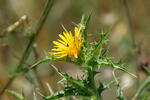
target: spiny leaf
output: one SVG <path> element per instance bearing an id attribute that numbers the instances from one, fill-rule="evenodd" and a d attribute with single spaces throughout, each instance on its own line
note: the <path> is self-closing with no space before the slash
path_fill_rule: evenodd
<path id="1" fill-rule="evenodd" d="M 115 81 L 116 80 L 111 80 L 110 82 L 103 84 L 105 89 L 110 87 L 110 85 L 112 85 Z"/>
<path id="2" fill-rule="evenodd" d="M 103 57 L 105 58 L 101 58 L 98 60 L 98 64 L 101 66 L 106 66 L 114 68 L 112 69 L 117 69 L 127 73 L 132 76 L 136 78 L 137 78 L 136 75 L 135 75 L 127 70 L 124 66 L 123 68 L 124 65 L 121 59 L 119 62 L 115 62 L 110 59 L 110 57 Z"/>
<path id="3" fill-rule="evenodd" d="M 97 62 L 99 58 L 101 55 L 102 47 L 105 42 L 106 44 L 108 34 L 110 31 L 111 30 L 107 30 L 105 33 L 101 34 L 100 35 L 100 40 L 95 46 L 93 49 L 91 58 L 90 59 L 88 62 L 88 65 L 95 67 L 95 64 L 97 67 L 98 63 L 99 62 Z"/>
<path id="4" fill-rule="evenodd" d="M 7 92 L 17 100 L 24 100 L 24 99 L 23 95 L 11 90 L 7 90 Z"/>
<path id="5" fill-rule="evenodd" d="M 65 94 L 65 91 L 60 91 L 56 93 L 51 96 L 46 96 L 42 95 L 43 99 L 46 100 L 54 100 L 64 97 L 73 95 L 71 91 L 67 92 L 67 90 Z"/>
<path id="6" fill-rule="evenodd" d="M 89 23 L 91 18 L 92 12 L 91 12 L 88 17 L 85 23 L 85 28 L 83 33 L 84 37 L 84 40 L 86 44 L 87 42 L 87 31 Z"/>
<path id="7" fill-rule="evenodd" d="M 40 64 L 47 62 L 48 62 L 52 61 L 52 57 L 47 57 L 45 58 L 41 60 L 40 60 L 31 66 L 31 68 L 33 68 L 39 65 Z"/>
<path id="8" fill-rule="evenodd" d="M 68 82 L 75 85 L 75 86 L 84 87 L 84 85 L 80 80 L 76 80 L 69 76 L 68 74 L 60 72 L 55 66 L 51 64 L 51 65 L 56 71 L 57 72 L 64 78 L 68 81 L 66 82 Z"/>
<path id="9" fill-rule="evenodd" d="M 55 66 L 51 64 L 51 65 L 56 71 L 57 72 L 64 78 L 68 81 L 67 82 L 71 83 L 71 84 L 81 88 L 81 87 L 84 88 L 84 85 L 81 80 L 78 80 L 74 79 L 67 74 L 65 73 L 60 72 Z"/>
<path id="10" fill-rule="evenodd" d="M 51 64 L 51 65 L 56 71 L 57 72 L 64 78 L 68 81 L 66 82 L 71 84 L 71 86 L 72 86 L 76 88 L 76 89 L 80 89 L 81 93 L 82 91 L 90 95 L 91 94 L 91 90 L 86 87 L 85 88 L 85 84 L 84 80 L 75 79 L 69 76 L 68 74 L 60 72 L 55 66 Z"/>
<path id="11" fill-rule="evenodd" d="M 105 88 L 103 84 L 102 84 L 100 81 L 99 86 L 97 90 L 100 95 L 102 92 L 102 90 L 103 92 Z"/>
<path id="12" fill-rule="evenodd" d="M 102 42 L 102 44 L 106 43 L 108 39 L 106 38 L 108 38 L 108 34 L 109 34 L 112 28 L 111 26 L 105 33 L 101 33 L 100 36 L 100 42 Z"/>
<path id="13" fill-rule="evenodd" d="M 39 92 L 40 97 L 41 96 L 43 100 L 48 100 L 47 97 L 48 96 L 44 94 Z M 51 98 L 50 100 L 52 100 Z"/>
<path id="14" fill-rule="evenodd" d="M 58 74 L 64 78 L 64 76 L 62 72 L 57 69 L 54 65 L 50 64 L 50 66 L 52 66 Z"/>
<path id="15" fill-rule="evenodd" d="M 85 23 L 84 19 L 85 21 L 85 15 L 82 15 L 81 22 L 80 20 L 79 26 L 82 25 L 86 24 Z"/>
<path id="16" fill-rule="evenodd" d="M 123 96 L 122 88 L 121 87 L 119 83 L 117 85 L 118 97 L 117 96 L 118 100 L 125 100 Z"/>
<path id="17" fill-rule="evenodd" d="M 88 96 L 90 95 L 86 94 L 85 90 L 83 93 L 80 89 L 77 89 L 73 87 L 68 86 L 66 87 L 65 88 L 65 89 L 54 94 L 50 96 L 41 96 L 45 99 L 43 100 L 53 100 L 58 99 L 63 97 L 72 96 Z"/>
<path id="18" fill-rule="evenodd" d="M 99 86 L 97 90 L 99 93 L 100 95 L 105 89 L 110 88 L 108 87 L 116 81 L 114 80 L 113 80 L 108 83 L 103 83 L 99 82 Z"/>
<path id="19" fill-rule="evenodd" d="M 118 69 L 127 73 L 135 78 L 137 78 L 137 76 L 130 72 L 125 68 L 123 67 L 119 67 Z"/>
<path id="20" fill-rule="evenodd" d="M 136 78 L 136 75 L 135 75 L 127 70 L 124 66 L 123 68 L 124 65 L 121 59 L 119 62 L 117 62 L 111 61 L 112 66 L 114 69 L 118 69 L 127 73 L 132 76 Z"/>
<path id="21" fill-rule="evenodd" d="M 115 76 L 115 72 L 117 69 L 118 68 L 114 68 L 112 74 L 116 83 L 117 89 L 118 94 L 117 92 L 118 96 L 118 98 L 117 96 L 118 100 L 124 100 L 123 92 L 122 91 L 122 87 L 121 87 L 117 77 Z"/>
<path id="22" fill-rule="evenodd" d="M 51 95 L 55 94 L 54 93 L 51 87 L 47 82 L 46 84 L 47 86 Z"/>

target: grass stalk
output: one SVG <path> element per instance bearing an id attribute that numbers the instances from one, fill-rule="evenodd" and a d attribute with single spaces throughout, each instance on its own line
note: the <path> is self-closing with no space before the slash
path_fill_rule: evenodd
<path id="1" fill-rule="evenodd" d="M 32 33 L 32 35 L 28 44 L 19 63 L 16 70 L 21 67 L 23 67 L 24 62 L 25 63 L 29 56 L 32 49 L 32 45 L 34 42 L 36 38 L 40 32 L 40 31 L 42 28 L 45 22 L 52 7 L 53 3 L 54 0 L 47 0 L 47 2 L 43 11 L 41 15 L 35 28 Z M 14 76 L 10 78 L 0 93 L 0 97 L 4 92 L 6 88 L 7 89 L 11 84 L 16 77 L 17 76 Z"/>
<path id="2" fill-rule="evenodd" d="M 136 70 L 137 81 L 137 85 L 136 88 L 138 89 L 140 81 L 139 72 L 138 58 L 141 56 L 141 50 L 140 45 L 137 45 L 135 39 L 134 31 L 133 28 L 133 24 L 131 18 L 130 11 L 129 13 L 129 8 L 127 2 L 127 0 L 123 0 L 123 6 L 124 6 L 127 19 L 129 26 L 129 31 L 131 36 L 132 46 L 133 49 L 137 49 L 136 54 L 137 54 L 136 65 L 137 65 Z"/>

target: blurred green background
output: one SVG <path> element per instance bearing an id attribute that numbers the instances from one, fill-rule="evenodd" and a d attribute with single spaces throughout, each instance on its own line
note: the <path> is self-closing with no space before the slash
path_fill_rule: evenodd
<path id="1" fill-rule="evenodd" d="M 98 34 L 105 31 L 111 27 L 112 29 L 109 36 L 109 40 L 107 45 L 109 50 L 109 54 L 116 60 L 122 59 L 129 71 L 139 76 L 139 83 L 143 81 L 146 77 L 146 73 L 142 70 L 144 65 L 148 66 L 150 57 L 150 44 L 149 46 L 150 38 L 150 0 L 126 0 L 129 10 L 129 14 L 131 21 L 129 22 L 125 5 L 124 0 L 53 0 L 55 1 L 52 9 L 45 24 L 37 38 L 33 48 L 34 49 L 25 65 L 23 66 L 30 66 L 38 60 L 44 57 L 46 53 L 50 51 L 53 46 L 52 42 L 58 38 L 58 34 L 63 32 L 63 27 L 62 29 L 61 24 L 63 24 L 67 30 L 74 31 L 74 23 L 79 23 L 83 14 L 88 15 L 92 10 L 92 15 L 88 31 L 88 39 L 91 41 L 98 41 L 99 39 Z M 15 22 L 19 20 L 22 16 L 26 15 L 27 19 L 22 22 L 13 32 L 8 33 L 3 37 L 0 38 L 0 91 L 4 87 L 8 80 L 18 63 L 29 41 L 28 37 L 31 35 L 31 30 L 37 22 L 44 7 L 46 0 L 0 0 L 0 34 L 4 33 L 7 28 Z M 32 100 L 32 95 L 33 91 L 38 91 L 37 86 L 42 91 L 48 92 L 48 88 L 46 86 L 46 81 L 50 84 L 52 88 L 55 92 L 61 88 L 57 83 L 61 78 L 49 65 L 48 63 L 39 66 L 36 70 L 36 76 L 29 72 L 27 74 L 19 75 L 13 82 L 8 89 L 14 90 L 21 93 L 23 91 L 28 100 Z M 137 80 L 127 74 L 118 71 L 117 73 L 120 78 L 120 82 L 123 89 L 124 95 L 127 100 L 131 100 L 136 90 Z M 74 77 L 78 74 L 80 75 L 82 74 L 82 70 L 75 66 L 67 63 L 57 62 L 52 63 L 62 71 L 68 73 Z M 103 68 L 97 70 L 101 70 L 100 74 L 96 76 L 96 82 L 102 81 L 103 82 L 109 82 L 112 78 L 112 69 L 103 67 Z M 117 95 L 116 92 L 116 87 L 113 85 L 111 88 L 103 92 L 103 96 L 104 100 L 116 100 Z M 11 96 L 5 93 L 1 96 L 0 100 L 14 100 Z M 135 39 L 134 41 L 137 45 L 137 47 L 132 46 L 133 42 L 131 36 L 132 33 Z M 138 48 L 140 48 L 140 52 L 137 52 Z"/>

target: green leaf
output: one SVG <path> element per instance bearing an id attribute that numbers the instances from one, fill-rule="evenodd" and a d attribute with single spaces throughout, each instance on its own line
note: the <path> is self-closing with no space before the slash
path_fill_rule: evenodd
<path id="1" fill-rule="evenodd" d="M 127 70 L 124 66 L 123 68 L 124 65 L 121 59 L 120 61 L 116 63 L 117 62 L 111 61 L 111 64 L 114 69 L 118 69 L 127 73 L 132 76 L 136 78 L 136 75 L 135 75 Z"/>
<path id="2" fill-rule="evenodd" d="M 113 70 L 112 74 L 116 83 L 117 90 L 118 94 L 117 92 L 118 96 L 118 98 L 117 96 L 118 100 L 125 100 L 123 95 L 122 88 L 120 85 L 120 84 L 116 76 L 115 77 L 115 72 L 117 68 L 113 69 Z"/>
<path id="3" fill-rule="evenodd" d="M 60 72 L 54 65 L 51 65 L 56 71 L 58 73 L 68 82 L 66 83 L 71 85 L 65 87 L 64 92 L 65 94 L 64 95 L 59 93 L 59 95 L 63 96 L 61 95 L 66 96 L 66 92 L 68 97 L 68 94 L 70 95 L 69 93 L 80 96 L 90 96 L 94 94 L 92 90 L 91 88 L 90 90 L 90 84 L 89 86 L 87 80 L 80 80 L 79 78 L 75 79 L 68 75 L 68 74 Z M 71 92 L 68 93 L 68 91 L 65 90 L 69 90 Z M 70 90 L 71 88 L 71 91 Z"/>
<path id="4" fill-rule="evenodd" d="M 102 50 L 103 48 L 102 49 L 103 44 L 107 42 L 107 38 L 108 34 L 110 31 L 110 29 L 108 30 L 104 33 L 100 34 L 100 41 L 94 45 L 96 46 L 93 47 L 93 51 L 91 52 L 91 56 L 88 62 L 89 67 L 90 66 L 97 67 L 98 65 L 98 61 L 101 55 Z"/>
<path id="5" fill-rule="evenodd" d="M 87 87 L 85 87 L 85 85 L 82 80 L 79 80 L 79 79 L 75 79 L 69 76 L 68 74 L 60 72 L 54 65 L 51 64 L 52 67 L 56 70 L 56 72 L 58 72 L 62 77 L 66 79 L 68 83 L 70 83 L 73 86 L 85 92 L 85 93 L 87 92 L 89 94 L 90 94 L 89 91 Z M 86 92 L 85 91 L 86 91 Z"/>
<path id="6" fill-rule="evenodd" d="M 134 97 L 133 100 L 137 100 L 135 99 L 142 93 L 144 89 L 148 87 L 150 84 L 150 75 L 145 81 L 143 84 L 141 84 Z"/>
<path id="7" fill-rule="evenodd" d="M 84 43 L 88 43 L 87 42 L 87 31 L 89 23 L 91 18 L 92 12 L 91 12 L 88 17 L 85 23 L 85 28 L 83 33 L 84 39 Z M 88 44 L 86 44 L 86 45 L 87 45 Z"/>
<path id="8" fill-rule="evenodd" d="M 104 84 L 103 84 L 100 82 L 98 89 L 97 89 L 100 95 L 104 90 L 105 88 Z"/>
<path id="9" fill-rule="evenodd" d="M 116 80 L 111 80 L 110 82 L 103 84 L 105 89 L 110 87 L 110 85 L 112 85 L 115 81 Z"/>
<path id="10" fill-rule="evenodd" d="M 119 83 L 117 85 L 118 97 L 117 96 L 118 100 L 125 100 L 123 96 L 122 88 L 121 87 Z"/>
<path id="11" fill-rule="evenodd" d="M 98 61 L 99 66 L 106 66 L 114 68 L 112 69 L 117 69 L 127 73 L 132 76 L 136 78 L 137 78 L 136 75 L 135 75 L 127 70 L 124 66 L 123 68 L 124 65 L 122 61 L 123 60 L 121 60 L 117 62 L 112 61 L 110 57 L 106 56 L 108 54 L 104 54 L 105 57 L 101 56 L 101 57 Z"/>
<path id="12" fill-rule="evenodd" d="M 119 67 L 118 69 L 127 73 L 135 78 L 136 78 L 138 77 L 134 74 L 130 72 L 125 68 L 123 67 Z"/>
<path id="13" fill-rule="evenodd" d="M 47 57 L 43 59 L 38 61 L 30 67 L 33 68 L 39 65 L 40 64 L 47 62 L 49 62 L 53 60 L 51 56 L 45 56 Z"/>
<path id="14" fill-rule="evenodd" d="M 74 95 L 74 93 L 71 93 L 74 91 L 70 90 L 64 90 L 66 91 L 61 91 L 56 93 L 51 96 L 46 96 L 42 95 L 42 96 L 44 99 L 45 100 L 54 100 L 64 97 Z"/>
<path id="15" fill-rule="evenodd" d="M 55 94 L 54 93 L 51 87 L 47 82 L 46 84 L 47 86 L 51 95 Z"/>
<path id="16" fill-rule="evenodd" d="M 48 96 L 44 94 L 39 92 L 40 97 L 41 96 L 43 100 L 49 100 L 47 98 Z M 52 99 L 51 98 L 51 100 L 52 100 Z"/>
<path id="17" fill-rule="evenodd" d="M 12 96 L 17 100 L 24 100 L 24 99 L 23 95 L 18 93 L 11 90 L 7 90 L 7 94 L 8 93 Z"/>
<path id="18" fill-rule="evenodd" d="M 42 96 L 44 99 L 45 100 L 55 100 L 63 97 L 74 96 L 88 96 L 90 95 L 86 94 L 86 91 L 83 92 L 79 89 L 75 88 L 71 86 L 66 86 L 64 89 L 64 90 L 58 92 L 50 96 L 46 96 L 42 95 Z"/>
<path id="19" fill-rule="evenodd" d="M 80 22 L 78 26 L 81 26 L 85 24 L 85 16 L 83 14 Z"/>

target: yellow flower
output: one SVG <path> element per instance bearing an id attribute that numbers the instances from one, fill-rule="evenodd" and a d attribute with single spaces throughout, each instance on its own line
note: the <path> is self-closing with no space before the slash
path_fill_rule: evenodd
<path id="1" fill-rule="evenodd" d="M 63 32 L 63 35 L 59 34 L 59 36 L 61 39 L 62 40 L 58 39 L 56 40 L 58 41 L 53 41 L 53 45 L 54 44 L 56 45 L 53 47 L 56 47 L 50 50 L 54 52 L 50 52 L 51 55 L 56 57 L 57 58 L 61 58 L 65 57 L 69 55 L 72 55 L 76 58 L 78 58 L 78 54 L 81 48 L 82 42 L 82 37 L 80 33 L 78 28 L 76 27 L 75 26 L 74 38 L 71 32 L 67 33 L 68 32 Z"/>

